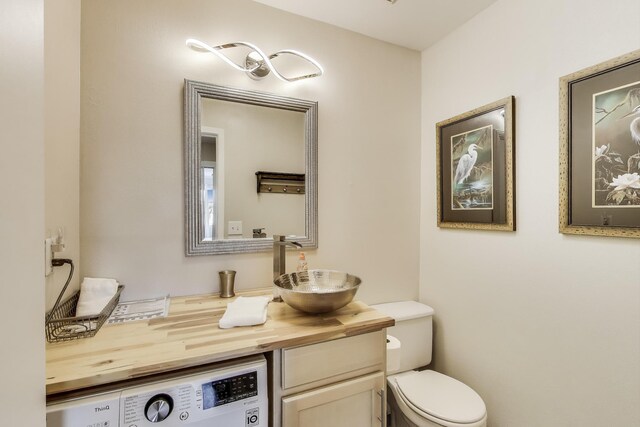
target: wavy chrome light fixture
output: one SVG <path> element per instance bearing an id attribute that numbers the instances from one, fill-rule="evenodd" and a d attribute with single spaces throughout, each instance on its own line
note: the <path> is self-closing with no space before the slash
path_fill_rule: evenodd
<path id="1" fill-rule="evenodd" d="M 235 42 L 215 46 L 211 46 L 201 41 L 194 39 L 188 39 L 185 44 L 194 50 L 202 52 L 210 52 L 237 70 L 245 72 L 252 78 L 257 79 L 261 79 L 271 72 L 279 79 L 286 82 L 291 82 L 308 78 L 317 77 L 322 75 L 324 71 L 321 65 L 315 60 L 309 56 L 301 52 L 289 49 L 281 50 L 269 55 L 265 54 L 259 47 L 247 42 Z M 271 60 L 279 56 L 288 54 L 299 57 L 307 61 L 317 68 L 318 72 L 291 77 L 287 77 L 277 71 Z M 238 64 L 221 52 L 221 50 L 242 46 L 253 50 L 247 55 L 244 65 Z"/>

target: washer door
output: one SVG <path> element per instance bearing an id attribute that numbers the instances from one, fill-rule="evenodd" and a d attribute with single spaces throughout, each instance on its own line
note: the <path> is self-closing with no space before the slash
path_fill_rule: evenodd
<path id="1" fill-rule="evenodd" d="M 404 399 L 416 409 L 431 417 L 458 424 L 468 424 L 480 421 L 486 414 L 486 408 L 484 402 L 475 391 L 463 383 L 450 377 L 430 370 L 426 370 L 407 375 L 403 375 L 396 378 L 398 389 Z"/>

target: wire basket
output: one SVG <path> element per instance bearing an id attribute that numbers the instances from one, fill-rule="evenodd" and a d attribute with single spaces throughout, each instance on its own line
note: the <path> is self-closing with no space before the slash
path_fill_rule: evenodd
<path id="1" fill-rule="evenodd" d="M 119 301 L 120 295 L 124 287 L 123 285 L 119 285 L 116 293 L 109 302 L 99 314 L 79 317 L 74 317 L 80 293 L 79 291 L 56 307 L 52 308 L 50 319 L 45 324 L 46 338 L 48 342 L 56 342 L 67 341 L 94 336 L 111 314 Z"/>

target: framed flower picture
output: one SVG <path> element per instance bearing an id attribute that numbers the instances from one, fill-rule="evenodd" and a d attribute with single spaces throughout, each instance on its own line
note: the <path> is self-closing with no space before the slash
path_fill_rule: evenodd
<path id="1" fill-rule="evenodd" d="M 436 124 L 437 198 L 437 222 L 439 227 L 509 231 L 515 230 L 514 157 L 514 97 L 508 97 Z"/>
<path id="2" fill-rule="evenodd" d="M 560 207 L 559 228 L 561 233 L 640 238 L 640 49 L 630 53 L 560 78 Z"/>

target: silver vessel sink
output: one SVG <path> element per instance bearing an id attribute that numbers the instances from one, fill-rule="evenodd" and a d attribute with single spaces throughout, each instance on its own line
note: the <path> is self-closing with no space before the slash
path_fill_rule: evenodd
<path id="1" fill-rule="evenodd" d="M 336 310 L 346 305 L 352 301 L 362 280 L 353 275 L 338 271 L 317 269 L 308 271 L 284 274 L 274 280 L 274 284 L 278 289 L 284 302 L 294 308 L 307 313 L 324 313 Z"/>

